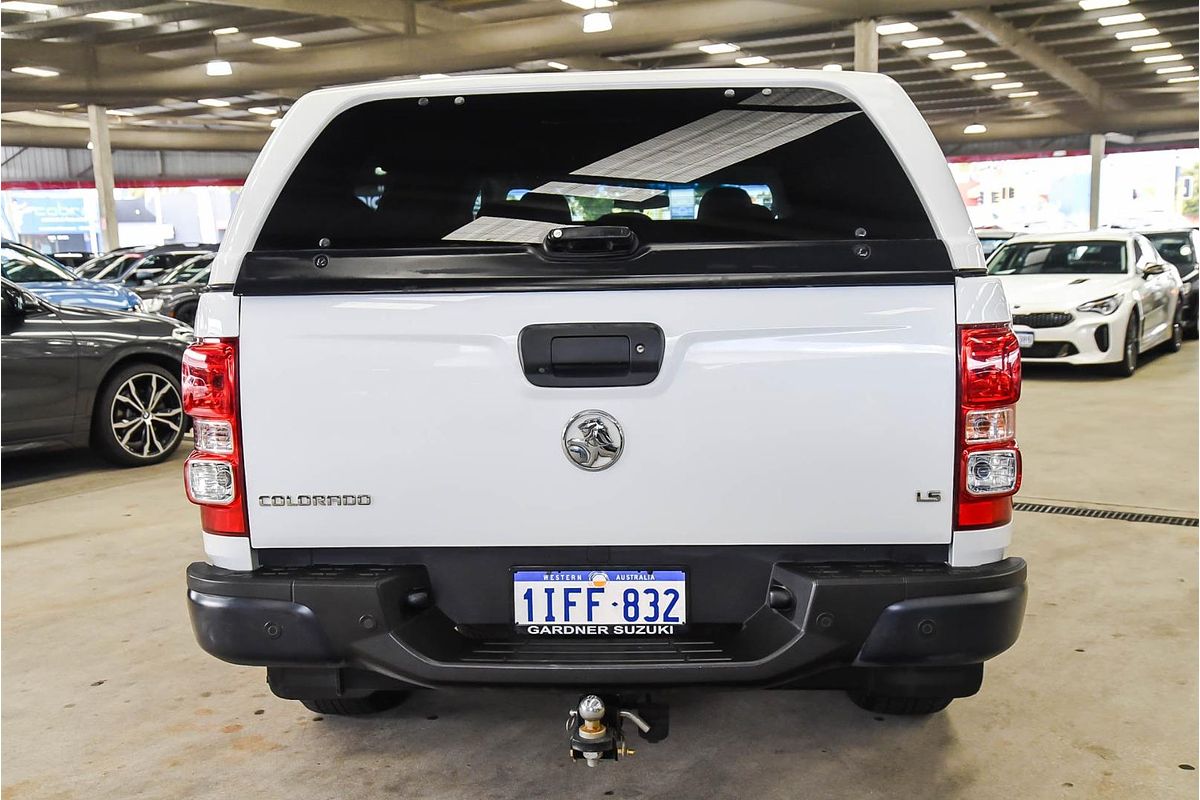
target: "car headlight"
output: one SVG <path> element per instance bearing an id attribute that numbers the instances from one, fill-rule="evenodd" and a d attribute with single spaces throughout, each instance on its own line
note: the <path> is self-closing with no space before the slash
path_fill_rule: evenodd
<path id="1" fill-rule="evenodd" d="M 1121 296 L 1116 294 L 1085 303 L 1077 307 L 1077 310 L 1081 312 L 1093 312 L 1105 315 L 1109 315 L 1115 312 L 1121 306 Z"/>
<path id="2" fill-rule="evenodd" d="M 162 298 L 150 298 L 142 300 L 142 310 L 147 313 L 159 313 L 164 305 Z"/>

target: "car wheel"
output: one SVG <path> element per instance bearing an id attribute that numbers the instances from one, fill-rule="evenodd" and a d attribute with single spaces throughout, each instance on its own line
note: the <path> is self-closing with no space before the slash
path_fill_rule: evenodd
<path id="1" fill-rule="evenodd" d="M 1184 337 L 1184 329 L 1182 307 L 1177 307 L 1172 326 L 1172 335 L 1166 346 L 1167 352 L 1173 353 L 1181 350 L 1183 345 Z"/>
<path id="2" fill-rule="evenodd" d="M 1135 311 L 1130 317 L 1125 333 L 1121 360 L 1109 367 L 1110 374 L 1120 377 L 1131 377 L 1136 370 L 1140 353 L 1139 332 L 1140 319 Z"/>
<path id="3" fill-rule="evenodd" d="M 104 458 L 121 466 L 138 466 L 158 463 L 169 457 L 179 446 L 185 426 L 180 389 L 180 376 L 156 364 L 140 363 L 124 367 L 109 377 L 97 398 L 93 414 L 92 437 L 94 446 Z"/>
<path id="4" fill-rule="evenodd" d="M 175 315 L 176 319 L 190 326 L 194 326 L 197 310 L 197 303 L 190 303 L 179 308 Z"/>
<path id="5" fill-rule="evenodd" d="M 881 695 L 863 691 L 855 690 L 847 692 L 852 701 L 861 708 L 872 712 L 893 715 L 926 715 L 943 711 L 952 701 L 953 697 L 900 697 Z"/>
<path id="6" fill-rule="evenodd" d="M 311 711 L 323 714 L 343 716 L 361 715 L 385 711 L 402 703 L 408 696 L 409 692 L 399 691 L 377 691 L 364 697 L 307 699 L 300 702 Z"/>

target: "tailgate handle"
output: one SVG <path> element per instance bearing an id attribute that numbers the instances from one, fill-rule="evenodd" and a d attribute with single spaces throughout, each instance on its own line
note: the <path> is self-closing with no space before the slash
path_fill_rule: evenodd
<path id="1" fill-rule="evenodd" d="M 521 330 L 519 341 L 520 358 L 526 378 L 535 386 L 562 387 L 635 386 L 649 384 L 657 377 L 663 359 L 664 337 L 661 328 L 651 323 L 580 323 L 532 325 Z"/>

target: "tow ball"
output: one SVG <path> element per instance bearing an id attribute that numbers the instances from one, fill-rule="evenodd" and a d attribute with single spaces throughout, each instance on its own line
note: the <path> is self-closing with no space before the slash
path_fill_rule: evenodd
<path id="1" fill-rule="evenodd" d="M 627 746 L 623 731 L 623 724 L 627 719 L 636 726 L 642 738 L 652 742 L 660 741 L 666 737 L 668 730 L 667 706 L 647 702 L 636 711 L 620 708 L 620 699 L 616 697 L 604 698 L 594 693 L 582 697 L 575 708 L 570 711 L 566 725 L 569 739 L 571 759 L 584 761 L 589 767 L 594 767 L 602 760 L 618 760 L 622 757 L 634 755 L 635 750 Z M 647 714 L 638 713 L 644 708 Z"/>

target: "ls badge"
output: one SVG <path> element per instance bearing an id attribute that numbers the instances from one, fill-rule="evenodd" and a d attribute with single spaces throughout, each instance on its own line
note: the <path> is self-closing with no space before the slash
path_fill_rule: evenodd
<path id="1" fill-rule="evenodd" d="M 582 469 L 589 471 L 600 471 L 613 465 L 622 454 L 624 441 L 622 428 L 615 418 L 605 412 L 593 409 L 583 411 L 575 415 L 568 423 L 563 434 L 563 450 L 572 463 Z"/>

